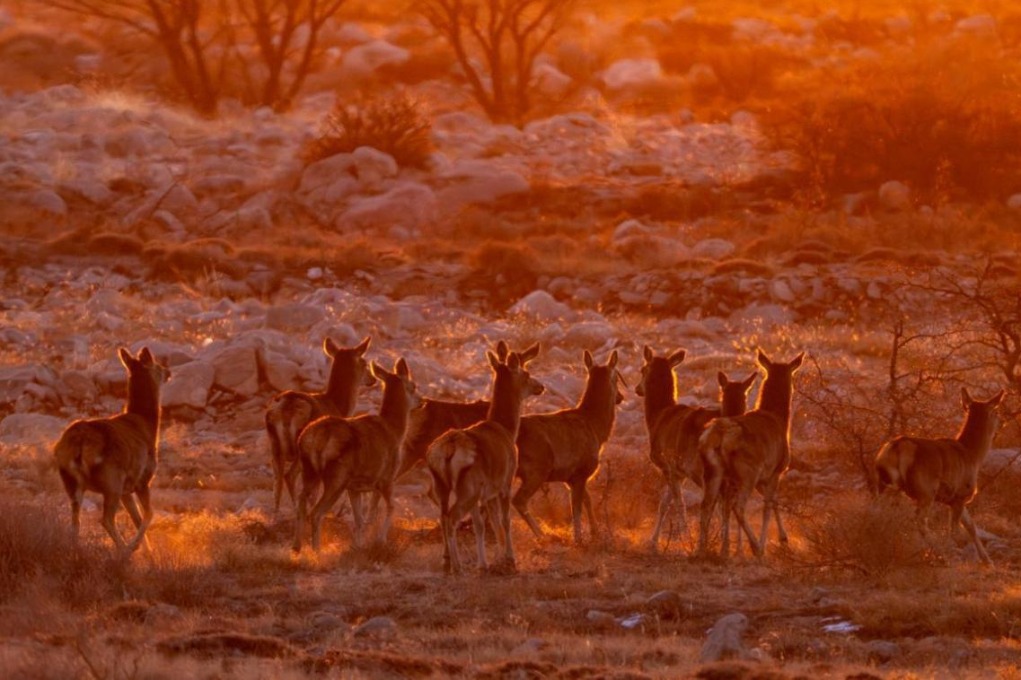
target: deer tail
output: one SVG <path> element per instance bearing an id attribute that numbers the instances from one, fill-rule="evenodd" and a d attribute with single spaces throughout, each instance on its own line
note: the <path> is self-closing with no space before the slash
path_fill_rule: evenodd
<path id="1" fill-rule="evenodd" d="M 465 471 L 475 464 L 476 456 L 476 450 L 472 438 L 464 432 L 455 430 L 448 432 L 440 437 L 430 446 L 427 458 L 430 470 L 438 484 L 447 490 L 447 494 L 441 494 L 441 507 L 447 495 L 452 492 L 456 493 L 459 482 Z"/>
<path id="2" fill-rule="evenodd" d="M 875 471 L 879 489 L 881 491 L 888 486 L 899 489 L 903 484 L 914 461 L 915 455 L 915 447 L 907 440 L 896 439 L 883 445 L 875 460 Z"/>

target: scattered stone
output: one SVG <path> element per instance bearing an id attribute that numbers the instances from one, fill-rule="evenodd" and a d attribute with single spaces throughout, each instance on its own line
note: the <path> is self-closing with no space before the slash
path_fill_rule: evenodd
<path id="1" fill-rule="evenodd" d="M 299 303 L 285 303 L 269 307 L 266 311 L 266 327 L 290 333 L 298 333 L 305 332 L 326 318 L 326 313 L 322 307 L 314 305 Z"/>
<path id="2" fill-rule="evenodd" d="M 586 619 L 589 623 L 598 628 L 611 628 L 616 626 L 617 624 L 615 617 L 610 613 L 599 610 L 589 610 L 586 614 Z"/>
<path id="3" fill-rule="evenodd" d="M 610 91 L 618 91 L 632 89 L 639 89 L 655 85 L 663 80 L 663 70 L 658 60 L 653 58 L 631 58 L 619 60 L 610 65 L 602 74 L 602 81 Z"/>
<path id="4" fill-rule="evenodd" d="M 885 210 L 897 212 L 908 210 L 911 206 L 912 198 L 912 194 L 910 188 L 901 182 L 897 181 L 889 181 L 882 184 L 879 189 L 878 194 L 880 204 Z"/>
<path id="5" fill-rule="evenodd" d="M 392 618 L 384 616 L 377 616 L 369 619 L 354 628 L 353 633 L 354 637 L 369 637 L 377 639 L 391 639 L 397 636 L 398 631 L 398 627 L 396 623 Z"/>
<path id="6" fill-rule="evenodd" d="M 749 652 L 745 647 L 742 638 L 749 625 L 748 618 L 742 613 L 733 613 L 720 618 L 708 632 L 706 640 L 701 650 L 700 659 L 703 663 L 731 659 L 746 659 L 750 657 Z"/>
<path id="7" fill-rule="evenodd" d="M 574 318 L 574 313 L 569 306 L 554 299 L 548 292 L 541 290 L 536 290 L 522 298 L 509 309 L 509 313 L 513 315 L 520 315 L 532 317 L 540 321 L 549 322 Z"/>
<path id="8" fill-rule="evenodd" d="M 882 640 L 871 640 L 866 645 L 866 649 L 870 660 L 880 663 L 886 663 L 900 656 L 901 652 L 900 646 L 893 642 Z"/>

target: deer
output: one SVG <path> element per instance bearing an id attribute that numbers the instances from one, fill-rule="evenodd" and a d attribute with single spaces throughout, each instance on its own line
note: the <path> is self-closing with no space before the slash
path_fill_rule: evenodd
<path id="1" fill-rule="evenodd" d="M 449 574 L 460 574 L 462 570 L 454 529 L 465 514 L 470 512 L 476 541 L 479 571 L 488 572 L 485 550 L 485 522 L 483 518 L 483 506 L 493 526 L 503 552 L 501 566 L 511 572 L 516 570 L 510 527 L 510 494 L 517 463 L 516 441 L 520 424 L 522 403 L 528 396 L 541 394 L 545 387 L 530 375 L 519 355 L 511 352 L 504 363 L 493 352 L 486 352 L 493 373 L 492 396 L 486 419 L 467 428 L 447 431 L 430 445 L 426 455 L 427 464 L 433 479 L 433 495 L 440 509 L 440 525 L 444 546 L 444 571 Z"/>
<path id="2" fill-rule="evenodd" d="M 297 514 L 293 551 L 300 554 L 309 500 L 321 486 L 322 492 L 311 512 L 311 546 L 318 553 L 321 547 L 321 523 L 324 516 L 344 492 L 355 493 L 373 492 L 383 499 L 386 509 L 380 540 L 386 542 L 393 510 L 392 493 L 400 447 L 407 429 L 409 413 L 420 401 L 406 359 L 398 358 L 391 372 L 372 362 L 370 369 L 375 377 L 383 383 L 383 395 L 378 414 L 368 414 L 356 417 L 322 416 L 304 428 L 298 438 L 297 447 L 302 470 L 302 489 L 298 497 Z M 364 523 L 360 512 L 354 511 L 356 547 L 362 544 Z"/>
<path id="3" fill-rule="evenodd" d="M 706 426 L 698 440 L 698 450 L 704 469 L 704 496 L 700 519 L 699 553 L 705 552 L 712 509 L 722 496 L 722 541 L 721 556 L 726 560 L 729 552 L 729 519 L 732 513 L 748 538 L 753 554 L 758 557 L 763 556 L 771 517 L 775 516 L 779 541 L 785 545 L 788 541 L 779 510 L 777 498 L 779 483 L 791 460 L 789 436 L 793 391 L 793 376 L 804 360 L 803 351 L 789 362 L 774 362 L 759 348 L 755 360 L 766 373 L 754 410 L 741 415 L 716 418 Z M 758 489 L 763 497 L 763 512 L 760 536 L 754 537 L 746 517 L 746 505 L 753 489 Z"/>
<path id="4" fill-rule="evenodd" d="M 921 532 L 927 537 L 929 511 L 935 501 L 949 506 L 951 510 L 950 527 L 952 533 L 962 525 L 970 537 L 982 562 L 990 566 L 992 562 L 977 533 L 977 528 L 966 507 L 976 497 L 978 471 L 990 448 L 999 423 L 996 410 L 1005 395 L 1003 389 L 986 401 L 973 400 L 966 387 L 961 389 L 961 401 L 966 415 L 956 438 L 933 439 L 909 436 L 899 436 L 885 443 L 876 456 L 875 465 L 880 493 L 888 488 L 902 491 L 916 503 L 916 514 Z"/>
<path id="5" fill-rule="evenodd" d="M 682 364 L 687 352 L 681 349 L 664 356 L 657 356 L 650 347 L 644 346 L 640 381 L 635 390 L 637 395 L 644 398 L 645 419 L 650 441 L 649 457 L 662 474 L 666 485 L 660 499 L 656 522 L 648 546 L 657 551 L 662 528 L 667 514 L 675 501 L 680 503 L 685 525 L 687 525 L 687 512 L 680 489 L 685 478 L 690 479 L 699 486 L 704 485 L 701 461 L 697 453 L 697 441 L 705 425 L 721 415 L 736 415 L 746 412 L 747 393 L 755 379 L 756 373 L 741 381 L 731 381 L 721 372 L 717 373 L 721 391 L 721 408 L 707 408 L 676 403 L 677 384 L 673 369 Z"/>
<path id="6" fill-rule="evenodd" d="M 274 396 L 264 417 L 271 450 L 271 462 L 274 474 L 274 512 L 278 514 L 284 486 L 293 504 L 296 500 L 295 485 L 300 466 L 296 449 L 296 442 L 301 431 L 314 420 L 325 415 L 350 417 L 354 412 L 360 386 L 370 387 L 377 383 L 364 356 L 370 345 L 370 338 L 366 336 L 360 344 L 352 348 L 343 348 L 327 337 L 323 343 L 323 352 L 330 358 L 331 364 L 326 389 L 321 392 L 284 391 Z"/>
<path id="7" fill-rule="evenodd" d="M 412 412 L 407 435 L 403 444 L 401 461 L 396 475 L 398 479 L 420 462 L 424 461 L 429 447 L 436 438 L 449 430 L 466 428 L 485 419 L 489 411 L 490 403 L 487 399 L 464 402 L 423 398 L 420 406 Z M 537 342 L 523 351 L 517 352 L 520 362 L 525 366 L 539 354 L 539 346 Z M 496 354 L 500 362 L 505 362 L 511 353 L 507 344 L 502 340 L 497 343 Z"/>
<path id="8" fill-rule="evenodd" d="M 601 452 L 614 427 L 616 406 L 624 400 L 617 386 L 622 379 L 617 371 L 618 355 L 614 350 L 605 364 L 597 364 L 587 349 L 582 356 L 588 374 L 586 387 L 576 407 L 549 413 L 521 417 L 517 438 L 518 456 L 517 476 L 522 480 L 511 502 L 537 538 L 543 538 L 543 531 L 528 509 L 528 502 L 543 484 L 549 482 L 563 482 L 570 487 L 574 538 L 576 544 L 582 541 L 581 513 L 583 504 L 587 512 L 591 531 L 595 532 L 595 521 L 586 485 L 598 469 Z"/>
<path id="9" fill-rule="evenodd" d="M 113 417 L 75 420 L 64 430 L 53 450 L 60 476 L 71 503 L 72 538 L 76 545 L 80 534 L 80 510 L 85 490 L 97 492 L 103 496 L 102 525 L 112 539 L 118 551 L 123 554 L 133 553 L 143 541 L 153 518 L 150 495 L 150 485 L 157 468 L 160 422 L 161 418 L 160 395 L 162 386 L 170 377 L 169 369 L 156 360 L 148 347 L 143 347 L 135 358 L 125 347 L 118 350 L 118 357 L 128 373 L 128 398 L 123 412 Z M 135 537 L 128 543 L 116 528 L 115 519 L 119 503 L 127 511 L 136 529 Z M 140 515 L 135 497 L 143 510 Z"/>

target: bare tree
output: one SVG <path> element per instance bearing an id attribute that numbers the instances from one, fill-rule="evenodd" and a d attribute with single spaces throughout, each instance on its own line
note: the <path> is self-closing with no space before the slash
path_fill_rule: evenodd
<path id="1" fill-rule="evenodd" d="M 452 49 L 473 97 L 492 121 L 521 124 L 533 107 L 532 97 L 535 87 L 535 62 L 553 36 L 563 29 L 576 0 L 413 0 L 413 6 Z"/>
<path id="2" fill-rule="evenodd" d="M 98 19 L 105 25 L 119 26 L 141 35 L 159 48 L 167 61 L 173 81 L 193 108 L 205 115 L 213 115 L 223 96 L 237 96 L 247 103 L 285 108 L 300 90 L 314 66 L 319 50 L 319 35 L 326 22 L 336 15 L 347 0 L 43 0 L 48 5 L 77 14 Z M 246 47 L 249 42 L 255 43 L 254 52 Z"/>

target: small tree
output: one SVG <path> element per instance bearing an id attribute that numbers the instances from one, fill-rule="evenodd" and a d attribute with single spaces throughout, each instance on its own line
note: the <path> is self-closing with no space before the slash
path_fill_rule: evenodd
<path id="1" fill-rule="evenodd" d="M 532 96 L 535 88 L 534 63 L 549 42 L 565 25 L 576 0 L 414 0 L 413 6 L 428 22 L 453 51 L 466 79 L 472 96 L 493 122 L 523 123 L 533 106 Z"/>
<path id="2" fill-rule="evenodd" d="M 166 57 L 173 81 L 193 108 L 204 115 L 213 115 L 222 96 L 237 96 L 248 104 L 285 108 L 301 89 L 319 54 L 319 35 L 326 22 L 336 15 L 347 0 L 43 0 L 48 5 L 87 17 L 99 19 L 103 25 L 125 28 L 151 41 Z M 247 48 L 254 42 L 254 50 Z"/>

